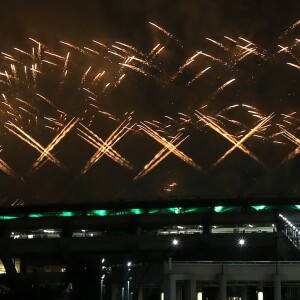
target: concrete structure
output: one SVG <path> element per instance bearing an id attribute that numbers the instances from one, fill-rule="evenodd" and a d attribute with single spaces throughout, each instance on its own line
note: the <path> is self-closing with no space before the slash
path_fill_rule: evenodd
<path id="1" fill-rule="evenodd" d="M 265 262 L 261 261 L 255 262 L 198 262 L 184 261 L 186 262 L 174 261 L 170 271 L 170 262 L 165 263 L 164 272 L 165 272 L 164 291 L 165 295 L 164 300 L 181 300 L 182 298 L 176 298 L 176 289 L 178 289 L 178 282 L 182 281 L 186 282 L 186 290 L 184 300 L 197 300 L 196 295 L 199 291 L 200 287 L 197 283 L 209 282 L 218 284 L 219 288 L 219 300 L 227 300 L 227 290 L 230 285 L 243 286 L 242 292 L 238 296 L 243 300 L 247 300 L 247 287 L 256 285 L 257 289 L 258 299 L 263 293 L 264 284 L 270 285 L 272 283 L 274 290 L 274 300 L 281 300 L 281 281 L 285 281 L 285 284 L 289 283 L 297 285 L 300 290 L 300 262 Z"/>
<path id="2" fill-rule="evenodd" d="M 224 300 L 232 299 L 257 300 L 263 296 L 263 300 L 300 299 L 300 271 L 299 232 L 300 217 L 297 211 L 280 214 L 277 210 L 258 211 L 241 208 L 237 211 L 219 213 L 213 207 L 208 211 L 183 214 L 146 214 L 102 216 L 100 210 L 98 216 L 90 215 L 85 210 L 79 215 L 62 212 L 58 215 L 40 216 L 28 212 L 22 217 L 7 216 L 0 221 L 0 272 L 5 273 L 0 276 L 0 290 L 2 284 L 13 288 L 12 299 L 34 294 L 39 296 L 28 298 L 41 300 L 47 292 L 47 286 L 54 286 L 59 290 L 64 289 L 63 299 L 116 300 Z"/>

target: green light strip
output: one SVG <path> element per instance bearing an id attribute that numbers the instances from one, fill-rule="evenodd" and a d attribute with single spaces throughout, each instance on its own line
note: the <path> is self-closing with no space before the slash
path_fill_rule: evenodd
<path id="1" fill-rule="evenodd" d="M 223 206 L 216 206 L 215 208 L 214 206 L 214 211 L 218 213 L 222 212 L 224 208 Z"/>
<path id="2" fill-rule="evenodd" d="M 24 217 L 22 216 L 0 216 L 0 220 L 7 220 L 19 218 Z"/>
<path id="3" fill-rule="evenodd" d="M 258 206 L 250 206 L 253 208 L 257 211 L 265 210 L 266 206 L 264 205 L 260 205 Z"/>
<path id="4" fill-rule="evenodd" d="M 33 213 L 26 215 L 23 213 L 19 214 L 5 215 L 0 216 L 0 220 L 7 220 L 26 217 L 32 218 L 53 217 L 63 217 L 86 216 L 93 216 L 97 217 L 108 216 L 133 215 L 152 214 L 181 214 L 200 213 L 204 213 L 213 211 L 217 213 L 236 212 L 240 212 L 246 208 L 252 210 L 257 211 L 272 210 L 276 209 L 293 210 L 300 210 L 300 205 L 273 206 L 259 205 L 255 206 L 251 206 L 247 207 L 243 206 L 225 206 L 203 207 L 186 207 L 188 208 L 181 207 L 161 208 L 157 208 L 147 209 L 137 208 L 118 210 L 92 210 L 84 212 L 78 211 L 67 211 L 53 212 L 37 213 Z"/>

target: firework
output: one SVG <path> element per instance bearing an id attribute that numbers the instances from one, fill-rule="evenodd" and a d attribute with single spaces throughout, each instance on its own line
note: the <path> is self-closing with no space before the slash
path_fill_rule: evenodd
<path id="1" fill-rule="evenodd" d="M 173 40 L 182 47 L 182 45 L 180 41 L 173 35 L 161 27 L 151 22 L 148 23 L 153 26 L 162 32 L 167 36 Z"/>
<path id="2" fill-rule="evenodd" d="M 90 158 L 82 170 L 81 169 L 80 175 L 81 175 L 87 172 L 101 157 L 109 151 L 115 155 L 116 152 L 112 149 L 113 146 L 131 130 L 131 129 L 135 126 L 130 124 L 131 118 L 130 116 L 129 118 L 122 122 L 107 139 L 106 141 L 103 141 L 98 137 L 98 141 L 102 141 L 100 142 L 100 147 L 101 148 L 97 147 L 98 149 L 94 155 Z M 95 144 L 98 146 L 99 142 Z M 127 161 L 125 159 L 126 163 L 127 165 Z"/>
<path id="3" fill-rule="evenodd" d="M 5 127 L 12 133 L 28 144 L 42 154 L 42 156 L 46 156 L 49 160 L 58 166 L 62 168 L 64 168 L 63 164 L 57 159 L 45 148 L 36 140 L 23 130 L 12 122 L 8 122 Z"/>
<path id="4" fill-rule="evenodd" d="M 28 171 L 28 175 L 30 175 L 34 172 L 38 170 L 42 165 L 45 158 L 48 158 L 48 154 L 52 151 L 57 144 L 61 142 L 61 141 L 74 127 L 78 122 L 79 120 L 78 118 L 76 119 L 72 119 L 61 131 L 53 140 L 43 151 L 40 156 L 32 166 L 29 172 Z"/>
<path id="5" fill-rule="evenodd" d="M 105 154 L 119 164 L 129 169 L 133 169 L 133 167 L 130 163 L 129 161 L 124 158 L 107 143 L 103 140 L 96 134 L 88 128 L 82 124 L 80 124 L 82 128 L 77 130 L 82 134 L 78 134 L 80 137 L 93 146 L 99 151 L 103 152 Z"/>
<path id="6" fill-rule="evenodd" d="M 276 48 L 267 51 L 253 41 L 230 34 L 221 39 L 208 37 L 204 40 L 208 47 L 205 51 L 190 51 L 193 55 L 184 56 L 183 49 L 179 49 L 173 43 L 153 42 L 148 49 L 140 49 L 130 43 L 117 41 L 104 43 L 94 40 L 86 45 L 77 45 L 64 41 L 60 41 L 58 50 L 53 50 L 36 39 L 30 38 L 33 47 L 25 48 L 15 48 L 11 51 L 1 52 L 0 83 L 0 126 L 8 130 L 0 131 L 3 141 L 12 135 L 39 152 L 36 162 L 30 162 L 27 177 L 36 172 L 48 161 L 65 170 L 64 164 L 54 156 L 54 149 L 62 147 L 62 140 L 71 132 L 76 131 L 78 137 L 93 147 L 95 152 L 78 172 L 82 176 L 103 157 L 107 156 L 122 167 L 133 170 L 134 160 L 123 157 L 115 148 L 115 144 L 122 139 L 126 139 L 129 131 L 143 138 L 150 137 L 163 147 L 150 161 L 144 163 L 144 168 L 134 176 L 134 182 L 144 177 L 172 153 L 183 161 L 197 170 L 203 172 L 203 168 L 179 149 L 186 141 L 195 141 L 190 129 L 198 128 L 198 134 L 202 134 L 209 128 L 229 141 L 232 147 L 214 163 L 212 167 L 217 166 L 237 148 L 264 167 L 266 162 L 261 161 L 245 144 L 251 136 L 259 142 L 272 142 L 273 147 L 284 147 L 291 142 L 298 147 L 283 160 L 282 165 L 299 154 L 300 141 L 297 137 L 300 127 L 294 114 L 283 114 L 279 111 L 276 122 L 273 114 L 265 116 L 263 110 L 259 110 L 248 104 L 233 104 L 224 96 L 226 108 L 208 102 L 233 84 L 242 85 L 239 74 L 243 71 L 241 61 L 246 62 L 249 57 L 258 57 L 257 67 L 263 62 L 281 65 L 287 69 L 291 67 L 300 71 L 299 58 L 299 39 L 285 40 Z M 143 113 L 133 115 L 128 113 L 125 120 L 121 117 L 126 110 L 134 108 L 136 97 L 131 95 L 139 85 L 140 73 L 145 77 L 145 83 L 149 82 L 149 108 L 155 100 L 162 104 L 157 115 L 148 119 Z M 4 161 L 0 159 L 0 170 L 13 178 L 20 180 L 20 176 Z M 194 83 L 199 79 L 205 83 L 216 78 L 212 83 L 221 82 L 211 92 L 207 92 L 204 84 L 199 87 Z M 172 34 L 156 24 L 148 22 L 153 27 L 181 46 L 180 41 Z M 105 128 L 117 127 L 106 139 L 102 139 L 97 133 L 98 126 Z M 41 135 L 51 142 L 45 147 L 35 138 Z M 236 118 L 242 108 L 248 119 Z M 183 99 L 185 107 L 176 108 L 177 103 Z M 252 100 L 233 98 L 234 103 Z M 299 25 L 298 21 L 288 29 L 288 33 Z M 254 127 L 247 125 L 250 119 L 255 120 Z M 168 94 L 169 101 L 165 107 L 164 95 Z M 9 146 L 4 146 L 4 151 L 9 150 Z M 18 170 L 14 163 L 9 162 L 12 166 Z M 200 49 L 197 44 L 193 49 Z M 117 102 L 121 98 L 122 105 Z M 256 63 L 249 59 L 250 64 Z M 133 144 L 132 148 L 140 146 Z M 147 85 L 144 93 L 148 92 Z"/>

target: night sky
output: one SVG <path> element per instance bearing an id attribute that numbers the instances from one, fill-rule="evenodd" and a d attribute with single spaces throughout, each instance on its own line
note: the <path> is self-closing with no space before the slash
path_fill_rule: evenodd
<path id="1" fill-rule="evenodd" d="M 163 197 L 262 195 L 300 195 L 300 158 L 296 149 L 300 146 L 300 2 L 296 0 L 276 1 L 272 0 L 156 1 L 123 1 L 77 0 L 59 1 L 6 1 L 1 1 L 0 38 L 0 134 L 0 205 L 21 204 L 97 202 L 126 198 L 144 199 Z M 164 141 L 169 142 L 156 166 L 146 174 L 140 173 L 156 154 L 162 150 Z M 77 123 L 45 155 L 44 149 L 67 128 L 72 120 Z M 120 136 L 111 147 L 100 146 L 116 129 Z M 91 166 L 86 164 L 97 151 L 97 140 L 99 151 L 108 151 Z M 41 161 L 34 164 L 42 153 Z M 158 140 L 150 136 L 148 129 Z M 223 157 L 235 144 L 235 148 Z"/>

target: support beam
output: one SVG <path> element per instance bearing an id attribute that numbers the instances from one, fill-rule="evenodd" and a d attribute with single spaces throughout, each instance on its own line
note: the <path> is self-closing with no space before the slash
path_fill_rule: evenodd
<path id="1" fill-rule="evenodd" d="M 279 274 L 275 274 L 274 277 L 274 300 L 281 300 L 281 279 Z"/>
<path id="2" fill-rule="evenodd" d="M 225 274 L 220 274 L 219 277 L 219 296 L 220 300 L 227 300 L 227 279 Z"/>
<path id="3" fill-rule="evenodd" d="M 125 280 L 124 285 L 124 300 L 130 300 L 130 282 L 129 280 Z"/>
<path id="4" fill-rule="evenodd" d="M 195 300 L 196 298 L 196 281 L 195 276 L 191 275 L 189 281 L 188 279 L 185 283 L 186 299 L 189 300 Z"/>
<path id="5" fill-rule="evenodd" d="M 248 300 L 248 287 L 247 286 L 243 286 L 242 289 L 242 300 Z"/>
<path id="6" fill-rule="evenodd" d="M 173 274 L 165 274 L 164 279 L 163 290 L 164 288 L 164 300 L 172 300 L 176 299 L 176 281 Z"/>

